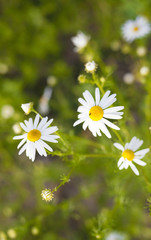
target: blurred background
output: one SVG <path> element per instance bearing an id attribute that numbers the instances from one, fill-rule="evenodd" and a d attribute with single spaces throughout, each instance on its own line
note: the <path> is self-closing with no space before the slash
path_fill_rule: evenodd
<path id="1" fill-rule="evenodd" d="M 150 35 L 131 44 L 126 43 L 121 36 L 121 25 L 130 19 L 134 19 L 139 15 L 144 16 L 151 22 L 150 12 L 151 0 L 127 0 L 96 0 L 92 1 L 88 0 L 28 0 L 24 1 L 16 0 L 0 0 L 0 7 L 0 139 L 0 240 L 12 239 L 73 240 L 97 239 L 118 240 L 151 240 L 150 198 L 151 188 L 150 172 L 151 168 L 150 153 L 145 157 L 146 167 L 139 167 L 140 177 L 135 176 L 131 170 L 119 171 L 116 164 L 121 154 L 113 146 L 113 142 L 118 141 L 116 135 L 112 132 L 113 139 L 109 140 L 105 136 L 94 138 L 89 131 L 83 131 L 81 125 L 73 129 L 73 124 L 77 117 L 78 98 L 82 96 L 82 92 L 87 88 L 93 95 L 95 86 L 84 81 L 80 82 L 79 75 L 83 74 L 88 80 L 92 77 L 84 71 L 84 66 L 86 62 L 94 60 L 98 65 L 97 74 L 104 83 L 104 89 L 117 93 L 117 105 L 125 105 L 124 118 L 118 124 L 121 129 L 120 134 L 124 142 L 130 141 L 133 135 L 144 140 L 143 149 L 150 146 L 151 106 L 151 79 L 150 74 L 151 52 Z M 37 155 L 34 164 L 23 154 L 18 157 L 17 142 L 12 140 L 14 135 L 20 134 L 19 122 L 27 118 L 21 108 L 21 103 L 34 102 L 35 109 L 45 116 L 54 119 L 54 123 L 64 135 L 69 147 L 64 145 L 61 141 L 57 144 L 52 144 L 53 149 L 64 152 L 68 152 L 70 148 L 74 152 L 73 156 L 59 157 L 49 155 L 46 159 Z M 41 191 L 46 188 L 52 189 L 60 183 L 60 179 L 70 171 L 71 165 L 76 162 L 75 167 L 68 183 L 61 187 L 54 195 L 54 199 L 49 203 L 42 201 Z M 91 37 L 89 44 L 81 53 L 75 52 L 71 37 L 75 36 L 79 30 Z M 79 154 L 88 154 L 92 157 L 81 159 Z M 107 157 L 100 156 L 103 152 Z M 36 116 L 32 112 L 31 117 Z"/>

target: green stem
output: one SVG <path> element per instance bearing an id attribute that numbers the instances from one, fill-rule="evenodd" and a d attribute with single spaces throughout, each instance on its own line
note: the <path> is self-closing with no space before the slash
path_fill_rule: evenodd
<path id="1" fill-rule="evenodd" d="M 52 190 L 52 193 L 55 192 L 62 186 L 67 182 L 69 181 L 71 179 L 69 179 L 74 168 L 71 168 L 71 169 L 66 177 L 68 180 L 68 181 L 66 180 L 67 181 L 64 180 L 56 187 Z"/>
<path id="2" fill-rule="evenodd" d="M 124 144 L 124 143 L 121 137 L 118 132 L 114 129 L 111 130 L 115 133 L 115 134 L 119 141 L 123 144 Z"/>
<path id="3" fill-rule="evenodd" d="M 33 112 L 39 115 L 42 120 L 44 118 L 34 109 L 32 109 L 32 113 Z"/>
<path id="4" fill-rule="evenodd" d="M 92 74 L 94 82 L 99 88 L 102 94 L 104 95 L 104 90 L 102 86 L 98 80 L 95 75 L 95 73 Z"/>

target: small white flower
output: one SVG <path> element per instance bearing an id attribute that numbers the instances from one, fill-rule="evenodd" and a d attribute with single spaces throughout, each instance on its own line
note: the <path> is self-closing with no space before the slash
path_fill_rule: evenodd
<path id="1" fill-rule="evenodd" d="M 89 62 L 85 64 L 85 68 L 86 72 L 91 73 L 95 72 L 95 71 L 97 67 L 96 63 L 93 61 L 91 62 Z"/>
<path id="2" fill-rule="evenodd" d="M 90 39 L 90 36 L 85 35 L 83 32 L 79 31 L 77 35 L 71 38 L 71 40 L 75 47 L 75 50 L 76 52 L 79 51 L 85 47 Z"/>
<path id="3" fill-rule="evenodd" d="M 109 138 L 111 138 L 111 135 L 108 130 L 106 126 L 110 127 L 117 130 L 121 129 L 114 124 L 107 120 L 108 119 L 121 119 L 123 114 L 123 112 L 118 112 L 123 109 L 125 108 L 122 106 L 107 108 L 111 105 L 116 101 L 116 94 L 114 94 L 110 95 L 110 91 L 107 91 L 104 95 L 100 101 L 100 93 L 99 88 L 95 88 L 95 100 L 87 89 L 85 92 L 83 92 L 84 99 L 80 98 L 77 100 L 83 105 L 79 107 L 78 107 L 77 111 L 81 113 L 78 116 L 79 119 L 72 125 L 75 126 L 83 122 L 83 129 L 86 130 L 87 126 L 89 129 L 96 138 L 97 135 L 101 136 L 101 134 L 100 130 Z"/>
<path id="4" fill-rule="evenodd" d="M 59 129 L 55 126 L 51 127 L 49 127 L 53 120 L 54 119 L 50 119 L 47 123 L 48 117 L 43 118 L 39 123 L 40 116 L 39 118 L 39 114 L 37 114 L 33 123 L 33 119 L 31 118 L 27 121 L 26 119 L 24 122 L 19 124 L 26 133 L 22 135 L 16 136 L 12 139 L 22 139 L 17 148 L 19 149 L 22 146 L 18 154 L 20 155 L 21 154 L 26 150 L 26 156 L 33 161 L 35 160 L 36 149 L 41 156 L 47 156 L 46 150 L 45 149 L 52 152 L 53 150 L 45 141 L 51 142 L 55 143 L 59 141 L 55 140 L 60 137 L 56 135 L 50 135 Z"/>
<path id="5" fill-rule="evenodd" d="M 122 27 L 122 31 L 123 37 L 127 42 L 131 42 L 136 39 L 140 38 L 146 35 L 150 32 L 150 25 L 147 19 L 141 16 L 139 16 L 135 19 L 137 20 L 128 20 Z"/>
<path id="6" fill-rule="evenodd" d="M 21 107 L 22 109 L 25 113 L 27 115 L 32 111 L 33 107 L 33 102 L 29 102 L 31 103 L 22 104 Z"/>
<path id="7" fill-rule="evenodd" d="M 140 57 L 142 57 L 146 55 L 147 49 L 143 46 L 141 46 L 137 48 L 136 51 L 137 55 Z"/>
<path id="8" fill-rule="evenodd" d="M 141 150 L 137 151 L 141 146 L 143 144 L 143 140 L 140 140 L 134 136 L 129 143 L 126 143 L 124 147 L 121 144 L 117 143 L 112 144 L 118 149 L 122 151 L 122 155 L 117 164 L 119 168 L 119 170 L 122 170 L 123 168 L 127 169 L 130 166 L 133 171 L 136 175 L 139 175 L 139 173 L 137 169 L 133 163 L 133 162 L 138 164 L 142 166 L 144 166 L 147 164 L 139 159 L 142 159 L 144 157 L 147 152 L 149 152 L 149 148 L 148 148 Z"/>
<path id="9" fill-rule="evenodd" d="M 18 134 L 22 133 L 20 132 L 22 131 L 20 126 L 19 123 L 17 123 L 12 126 L 14 133 Z"/>
<path id="10" fill-rule="evenodd" d="M 140 74 L 143 76 L 147 76 L 148 75 L 150 70 L 149 67 L 145 66 L 144 66 L 140 68 Z"/>
<path id="11" fill-rule="evenodd" d="M 1 110 L 1 114 L 4 119 L 8 119 L 12 117 L 13 116 L 15 111 L 14 112 L 14 108 L 10 105 L 6 104 L 7 105 L 3 105 Z"/>
<path id="12" fill-rule="evenodd" d="M 54 197 L 54 195 L 51 190 L 52 189 L 47 189 L 47 188 L 43 190 L 42 189 L 41 197 L 42 195 L 42 200 L 45 200 L 47 202 L 51 201 Z"/>
<path id="13" fill-rule="evenodd" d="M 125 234 L 120 233 L 116 232 L 112 232 L 110 233 L 109 233 L 105 239 L 106 240 L 126 240 L 126 238 Z"/>
<path id="14" fill-rule="evenodd" d="M 132 84 L 134 82 L 134 78 L 135 79 L 133 74 L 131 73 L 126 73 L 125 75 L 124 73 L 123 79 L 126 84 Z"/>

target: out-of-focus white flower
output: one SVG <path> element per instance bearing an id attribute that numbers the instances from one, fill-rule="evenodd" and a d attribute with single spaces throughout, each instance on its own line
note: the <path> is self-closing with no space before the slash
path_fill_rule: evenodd
<path id="1" fill-rule="evenodd" d="M 21 133 L 21 128 L 19 124 L 20 123 L 17 123 L 12 126 L 14 133 L 18 134 Z"/>
<path id="2" fill-rule="evenodd" d="M 84 99 L 80 98 L 77 100 L 83 105 L 79 107 L 78 107 L 77 111 L 81 113 L 78 116 L 79 119 L 72 125 L 75 126 L 83 122 L 83 129 L 86 130 L 87 126 L 89 129 L 96 138 L 97 135 L 101 136 L 101 134 L 100 130 L 109 138 L 111 138 L 111 135 L 108 130 L 106 126 L 110 127 L 117 130 L 121 129 L 114 124 L 107 120 L 108 119 L 121 119 L 123 114 L 124 113 L 119 111 L 125 108 L 122 106 L 107 108 L 110 106 L 117 100 L 116 98 L 116 94 L 114 94 L 110 95 L 110 91 L 107 91 L 102 98 L 101 100 L 100 97 L 100 93 L 99 88 L 95 88 L 95 101 L 94 99 L 90 92 L 87 90 L 83 93 Z"/>
<path id="3" fill-rule="evenodd" d="M 122 27 L 122 31 L 123 37 L 127 42 L 131 42 L 148 34 L 150 31 L 151 30 L 150 25 L 148 21 L 145 17 L 139 16 L 135 19 L 137 20 L 128 20 Z"/>
<path id="4" fill-rule="evenodd" d="M 13 239 L 16 238 L 17 234 L 15 230 L 11 228 L 11 229 L 8 230 L 7 233 L 9 237 L 9 238 Z"/>
<path id="5" fill-rule="evenodd" d="M 8 71 L 8 66 L 4 63 L 0 63 L 0 74 L 6 74 Z"/>
<path id="6" fill-rule="evenodd" d="M 39 234 L 39 229 L 35 226 L 34 225 L 31 229 L 31 233 L 36 236 L 37 235 Z"/>
<path id="7" fill-rule="evenodd" d="M 94 73 L 97 67 L 96 63 L 94 61 L 90 61 L 92 62 L 89 62 L 85 64 L 85 68 L 86 72 L 90 73 Z"/>
<path id="8" fill-rule="evenodd" d="M 137 151 L 141 146 L 143 144 L 143 140 L 140 140 L 134 136 L 129 143 L 126 143 L 124 147 L 121 144 L 117 143 L 112 144 L 118 149 L 122 151 L 122 155 L 117 164 L 119 168 L 119 170 L 122 170 L 123 168 L 127 169 L 130 166 L 133 171 L 136 175 L 139 175 L 139 173 L 137 169 L 133 163 L 133 162 L 138 164 L 139 165 L 144 166 L 147 164 L 139 159 L 142 159 L 145 155 L 145 154 L 149 152 L 149 148 L 148 148 L 141 150 Z"/>
<path id="9" fill-rule="evenodd" d="M 126 238 L 125 234 L 120 233 L 116 232 L 112 232 L 110 233 L 106 236 L 105 240 L 126 240 Z"/>
<path id="10" fill-rule="evenodd" d="M 43 191 L 42 189 L 41 197 L 42 195 L 42 200 L 45 200 L 47 202 L 51 201 L 54 197 L 54 195 L 50 189 L 44 189 Z"/>
<path id="11" fill-rule="evenodd" d="M 5 233 L 1 231 L 0 232 L 0 240 L 7 240 L 7 237 Z"/>
<path id="12" fill-rule="evenodd" d="M 50 87 L 46 87 L 44 90 L 43 94 L 39 101 L 38 111 L 43 115 L 45 115 L 49 113 L 49 101 L 52 95 L 53 89 Z"/>
<path id="13" fill-rule="evenodd" d="M 36 150 L 42 156 L 47 156 L 46 149 L 51 152 L 54 150 L 46 143 L 44 142 L 46 141 L 55 143 L 59 141 L 55 140 L 60 137 L 56 135 L 50 135 L 59 129 L 55 126 L 51 127 L 49 127 L 53 120 L 54 119 L 50 119 L 47 123 L 48 117 L 43 118 L 39 123 L 40 116 L 39 118 L 39 114 L 37 114 L 33 123 L 33 119 L 31 118 L 27 121 L 26 119 L 24 122 L 19 124 L 26 133 L 22 135 L 16 136 L 12 139 L 19 140 L 17 139 L 22 139 L 17 148 L 21 148 L 18 154 L 20 155 L 21 154 L 26 150 L 26 156 L 33 161 L 35 160 Z"/>
<path id="14" fill-rule="evenodd" d="M 125 75 L 124 73 L 123 80 L 126 84 L 132 84 L 134 82 L 134 78 L 135 79 L 133 74 L 131 73 L 126 73 Z"/>
<path id="15" fill-rule="evenodd" d="M 32 111 L 33 107 L 33 102 L 28 102 L 30 103 L 22 104 L 21 107 L 22 109 L 25 113 L 27 115 Z"/>
<path id="16" fill-rule="evenodd" d="M 143 46 L 141 46 L 137 48 L 136 51 L 137 55 L 141 57 L 145 56 L 147 51 L 145 47 Z"/>
<path id="17" fill-rule="evenodd" d="M 8 105 L 3 105 L 1 110 L 1 114 L 4 119 L 6 119 L 10 118 L 14 115 L 14 111 L 15 112 L 13 107 L 11 105 L 7 104 Z"/>
<path id="18" fill-rule="evenodd" d="M 143 76 L 147 76 L 148 75 L 150 70 L 149 67 L 145 66 L 144 66 L 140 68 L 140 74 Z"/>
<path id="19" fill-rule="evenodd" d="M 75 47 L 75 50 L 76 52 L 79 51 L 85 47 L 86 47 L 87 44 L 90 39 L 90 36 L 85 35 L 83 32 L 79 31 L 76 36 L 72 37 L 71 40 Z"/>

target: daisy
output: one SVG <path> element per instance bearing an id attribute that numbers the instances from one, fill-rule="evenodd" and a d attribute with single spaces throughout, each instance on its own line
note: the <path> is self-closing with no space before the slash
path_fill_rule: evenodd
<path id="1" fill-rule="evenodd" d="M 94 73 L 97 67 L 96 63 L 93 61 L 92 62 L 88 62 L 85 64 L 85 68 L 86 72 L 90 73 Z"/>
<path id="2" fill-rule="evenodd" d="M 39 123 L 40 116 L 37 114 L 34 121 L 33 120 L 31 117 L 28 121 L 26 120 L 25 119 L 24 123 L 20 123 L 21 128 L 27 133 L 25 133 L 22 135 L 16 136 L 12 139 L 22 139 L 17 148 L 19 149 L 22 146 L 18 154 L 20 155 L 21 154 L 26 150 L 26 156 L 33 161 L 35 160 L 36 149 L 41 156 L 47 156 L 46 150 L 45 149 L 52 152 L 54 150 L 44 141 L 53 142 L 55 143 L 59 141 L 55 140 L 60 137 L 56 135 L 50 135 L 59 129 L 55 126 L 51 127 L 49 127 L 53 120 L 54 119 L 50 119 L 48 122 L 48 117 L 43 118 Z"/>
<path id="3" fill-rule="evenodd" d="M 84 48 L 87 44 L 90 39 L 90 36 L 85 35 L 83 32 L 79 31 L 77 35 L 71 38 L 71 40 L 75 47 L 75 51 L 77 52 Z"/>
<path id="4" fill-rule="evenodd" d="M 77 111 L 81 113 L 78 116 L 79 119 L 72 125 L 75 126 L 83 122 L 83 129 L 86 130 L 87 126 L 89 129 L 96 138 L 97 135 L 101 136 L 101 134 L 100 130 L 109 138 L 111 138 L 111 135 L 108 130 L 106 126 L 110 127 L 117 130 L 121 129 L 114 124 L 107 120 L 108 119 L 121 119 L 123 114 L 124 113 L 119 111 L 125 108 L 122 106 L 107 108 L 110 106 L 116 101 L 116 94 L 114 94 L 110 95 L 110 91 L 107 91 L 104 95 L 100 101 L 100 93 L 99 88 L 95 88 L 95 101 L 94 99 L 88 90 L 87 90 L 83 93 L 84 99 L 80 98 L 77 100 L 83 105 L 78 107 Z"/>
<path id="5" fill-rule="evenodd" d="M 137 169 L 133 163 L 133 162 L 138 164 L 142 166 L 144 166 L 147 164 L 139 159 L 142 159 L 144 157 L 147 152 L 149 152 L 149 148 L 148 148 L 141 150 L 137 151 L 141 146 L 143 144 L 143 140 L 140 140 L 134 136 L 131 140 L 130 143 L 126 143 L 124 148 L 121 144 L 117 143 L 112 144 L 118 149 L 122 151 L 122 155 L 117 164 L 119 168 L 119 170 L 122 170 L 123 168 L 127 169 L 130 166 L 133 171 L 136 175 L 139 175 L 139 173 Z"/>
<path id="6" fill-rule="evenodd" d="M 135 19 L 137 20 L 128 20 L 122 27 L 122 31 L 123 37 L 127 42 L 131 42 L 136 39 L 139 38 L 143 37 L 144 36 L 150 32 L 150 25 L 147 19 L 141 16 L 139 16 Z"/>

